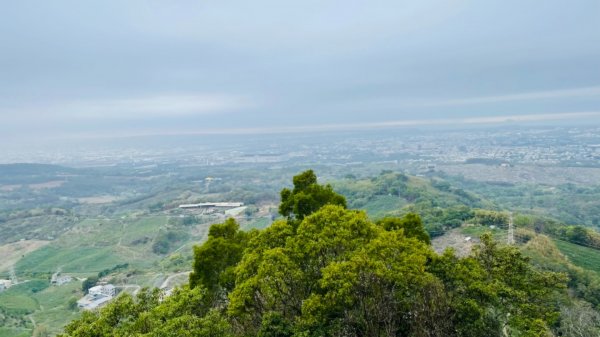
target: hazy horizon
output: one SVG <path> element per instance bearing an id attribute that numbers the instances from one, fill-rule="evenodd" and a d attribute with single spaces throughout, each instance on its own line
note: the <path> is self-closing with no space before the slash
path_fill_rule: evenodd
<path id="1" fill-rule="evenodd" d="M 74 1 L 4 3 L 0 34 L 3 49 L 0 55 L 0 141 L 11 146 L 69 140 L 156 135 L 215 134 L 261 134 L 277 132 L 311 132 L 459 124 L 478 125 L 543 124 L 547 123 L 600 124 L 600 2 L 590 1 L 527 3 L 514 1 L 448 2 L 427 0 L 399 2 L 323 1 L 284 2 L 213 2 L 104 1 L 93 6 Z"/>

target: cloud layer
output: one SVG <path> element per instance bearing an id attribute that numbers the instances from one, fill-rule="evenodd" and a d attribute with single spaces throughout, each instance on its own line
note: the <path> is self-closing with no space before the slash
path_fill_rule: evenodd
<path id="1" fill-rule="evenodd" d="M 90 135 L 156 133 L 196 130 L 263 130 L 323 126 L 401 124 L 405 121 L 436 121 L 451 120 L 455 123 L 488 118 L 507 118 L 524 121 L 526 116 L 539 116 L 529 122 L 545 122 L 543 117 L 600 110 L 600 2 L 594 0 L 546 1 L 542 4 L 514 0 L 477 2 L 429 0 L 409 1 L 277 1 L 273 0 L 204 2 L 187 0 L 171 2 L 149 0 L 105 1 L 95 4 L 66 0 L 28 2 L 16 1 L 3 4 L 3 18 L 0 22 L 0 140 L 6 142 L 25 138 L 35 142 L 50 138 Z M 596 115 L 577 115 L 594 121 Z"/>

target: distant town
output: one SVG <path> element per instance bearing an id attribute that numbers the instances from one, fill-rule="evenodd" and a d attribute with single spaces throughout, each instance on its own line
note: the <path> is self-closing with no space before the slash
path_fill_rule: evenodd
<path id="1" fill-rule="evenodd" d="M 140 167 L 172 163 L 195 166 L 239 165 L 248 164 L 291 165 L 298 163 L 332 165 L 358 165 L 365 162 L 385 162 L 398 163 L 414 169 L 432 164 L 464 163 L 470 160 L 493 160 L 510 164 L 569 166 L 600 166 L 600 127 L 543 127 L 527 128 L 507 126 L 503 128 L 441 131 L 404 129 L 357 133 L 349 137 L 341 137 L 334 134 L 292 136 L 273 135 L 232 137 L 225 143 L 219 143 L 217 139 L 194 138 L 188 143 L 186 138 L 167 144 L 151 142 L 113 148 L 107 145 L 99 145 L 96 151 L 77 152 L 77 146 L 61 151 L 41 151 L 37 153 L 19 151 L 8 153 L 1 159 L 5 162 L 33 162 L 85 166 L 115 165 L 121 163 L 135 163 Z"/>

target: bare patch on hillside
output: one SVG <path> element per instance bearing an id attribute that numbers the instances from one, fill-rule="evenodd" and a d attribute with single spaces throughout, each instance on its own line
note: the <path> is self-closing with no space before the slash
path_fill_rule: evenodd
<path id="1" fill-rule="evenodd" d="M 36 240 L 24 240 L 0 246 L 0 256 L 2 257 L 0 260 L 0 271 L 6 271 L 13 265 L 21 258 L 25 255 L 34 251 L 50 243 L 50 241 Z"/>
<path id="2" fill-rule="evenodd" d="M 479 238 L 473 237 L 468 236 L 461 233 L 460 228 L 456 228 L 447 232 L 443 235 L 432 239 L 432 247 L 437 253 L 441 253 L 448 248 L 453 248 L 458 256 L 462 257 L 467 256 L 471 253 L 473 246 L 479 243 Z"/>

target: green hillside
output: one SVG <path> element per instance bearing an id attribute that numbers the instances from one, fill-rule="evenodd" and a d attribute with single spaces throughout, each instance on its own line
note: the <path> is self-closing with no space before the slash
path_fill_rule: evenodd
<path id="1" fill-rule="evenodd" d="M 575 244 L 561 240 L 554 240 L 555 244 L 559 249 L 573 264 L 582 268 L 596 272 L 600 275 L 600 250 Z"/>

